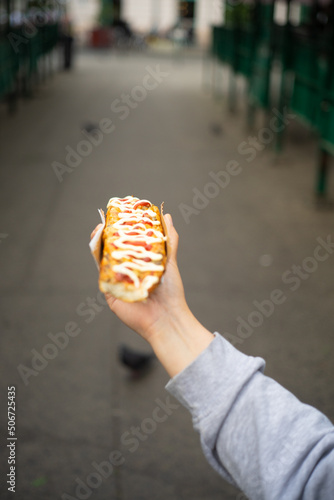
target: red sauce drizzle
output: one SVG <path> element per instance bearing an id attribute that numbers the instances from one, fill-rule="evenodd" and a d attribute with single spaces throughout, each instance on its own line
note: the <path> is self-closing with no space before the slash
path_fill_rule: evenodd
<path id="1" fill-rule="evenodd" d="M 122 281 L 130 283 L 133 283 L 133 281 L 128 275 L 121 273 L 116 273 L 115 276 L 116 281 Z"/>
<path id="2" fill-rule="evenodd" d="M 140 200 L 136 202 L 133 207 L 134 209 L 134 210 L 139 206 L 143 206 L 150 207 L 151 205 L 151 203 L 146 201 Z"/>
<path id="3" fill-rule="evenodd" d="M 146 244 L 144 241 L 143 241 L 124 241 L 124 244 L 127 244 L 137 246 L 144 246 L 145 248 Z"/>

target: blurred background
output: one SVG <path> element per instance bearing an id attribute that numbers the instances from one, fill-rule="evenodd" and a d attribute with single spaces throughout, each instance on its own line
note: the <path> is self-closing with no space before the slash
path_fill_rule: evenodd
<path id="1" fill-rule="evenodd" d="M 64 499 L 209 500 L 246 498 L 207 465 L 188 412 L 166 397 L 167 374 L 152 357 L 148 345 L 118 321 L 108 309 L 97 287 L 97 271 L 88 247 L 90 233 L 99 221 L 97 208 L 105 208 L 110 197 L 132 195 L 166 205 L 180 236 L 179 263 L 190 308 L 206 327 L 227 337 L 240 351 L 266 359 L 266 372 L 302 400 L 334 419 L 333 364 L 334 237 L 333 222 L 334 85 L 334 4 L 328 1 L 112 0 L 0 0 L 0 166 L 1 416 L 1 499 L 9 498 L 7 387 L 16 387 L 16 498 L 27 500 Z M 145 362 L 130 366 L 134 355 Z"/>

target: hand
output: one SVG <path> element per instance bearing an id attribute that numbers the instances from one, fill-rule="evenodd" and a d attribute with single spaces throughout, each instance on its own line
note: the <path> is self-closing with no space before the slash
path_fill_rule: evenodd
<path id="1" fill-rule="evenodd" d="M 169 317 L 172 315 L 178 316 L 187 311 L 187 305 L 185 299 L 183 286 L 177 264 L 178 235 L 173 225 L 171 214 L 166 214 L 164 217 L 167 227 L 168 235 L 169 239 L 168 244 L 168 254 L 165 273 L 161 282 L 145 301 L 129 303 L 116 298 L 109 294 L 105 295 L 110 308 L 125 324 L 138 333 L 144 338 L 149 341 L 154 334 L 163 327 Z M 102 225 L 100 223 L 91 234 L 91 239 Z"/>
<path id="2" fill-rule="evenodd" d="M 192 361 L 200 352 L 206 348 L 213 338 L 212 334 L 199 323 L 188 308 L 185 298 L 183 285 L 177 264 L 178 234 L 174 228 L 171 215 L 167 213 L 164 217 L 167 226 L 168 238 L 168 254 L 165 273 L 161 282 L 145 301 L 128 303 L 114 297 L 109 294 L 105 295 L 110 309 L 129 327 L 138 333 L 149 342 L 169 374 L 174 376 Z M 101 225 L 97 225 L 91 236 L 92 238 Z"/>

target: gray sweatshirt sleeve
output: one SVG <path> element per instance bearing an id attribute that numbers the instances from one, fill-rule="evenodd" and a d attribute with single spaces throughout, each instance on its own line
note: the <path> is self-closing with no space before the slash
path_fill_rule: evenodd
<path id="1" fill-rule="evenodd" d="M 191 412 L 194 426 L 199 433 L 204 454 L 211 465 L 226 479 L 242 490 L 250 500 L 334 500 L 334 427 L 324 415 L 312 407 L 302 403 L 293 395 L 272 379 L 263 374 L 265 364 L 262 359 L 247 356 L 236 349 L 216 332 L 215 338 L 208 347 L 190 365 L 168 382 L 166 389 L 182 403 Z"/>

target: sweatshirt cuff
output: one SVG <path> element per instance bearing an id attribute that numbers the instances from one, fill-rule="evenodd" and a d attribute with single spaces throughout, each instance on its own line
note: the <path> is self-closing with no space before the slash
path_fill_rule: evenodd
<path id="1" fill-rule="evenodd" d="M 195 428 L 197 422 L 205 420 L 206 416 L 211 416 L 217 412 L 228 411 L 235 399 L 252 375 L 257 371 L 263 372 L 266 363 L 262 358 L 247 356 L 236 349 L 216 331 L 214 333 L 215 338 L 203 352 L 188 366 L 169 381 L 165 388 L 184 406 L 191 412 Z"/>

